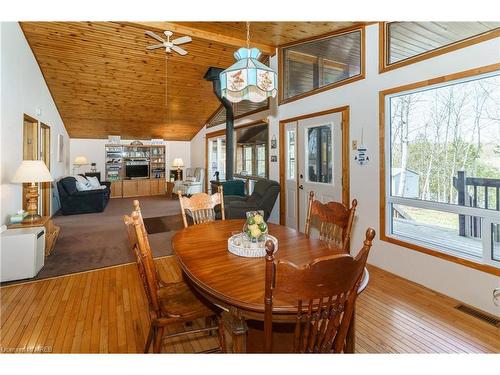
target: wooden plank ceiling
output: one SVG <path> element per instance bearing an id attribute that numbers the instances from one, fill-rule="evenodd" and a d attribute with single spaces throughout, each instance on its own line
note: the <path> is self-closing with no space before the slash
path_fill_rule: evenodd
<path id="1" fill-rule="evenodd" d="M 138 139 L 161 138 L 168 140 L 190 140 L 205 124 L 206 119 L 215 111 L 220 104 L 212 92 L 212 84 L 202 79 L 209 66 L 228 67 L 234 62 L 233 53 L 239 46 L 245 45 L 245 22 L 184 22 L 180 23 L 156 22 L 126 23 L 121 22 L 22 22 L 21 26 L 37 60 L 69 134 L 73 138 L 105 138 L 109 135 L 121 135 L 123 139 Z M 352 22 L 256 22 L 251 24 L 251 43 L 270 53 L 278 45 L 352 26 Z M 174 31 L 174 37 L 191 34 L 193 42 L 182 46 L 190 53 L 184 57 L 174 53 L 167 56 L 162 49 L 147 51 L 146 46 L 158 43 L 144 34 L 145 29 L 161 33 L 165 28 Z"/>

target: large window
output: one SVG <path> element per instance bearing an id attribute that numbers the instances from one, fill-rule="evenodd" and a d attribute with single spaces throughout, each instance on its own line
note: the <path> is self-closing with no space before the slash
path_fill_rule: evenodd
<path id="1" fill-rule="evenodd" d="M 337 34 L 312 41 L 294 45 L 280 49 L 280 56 L 283 73 L 280 77 L 282 84 L 282 90 L 280 90 L 280 98 L 284 101 L 310 94 L 319 90 L 334 87 L 363 77 L 363 47 L 364 29 L 360 28 L 353 31 Z"/>
<path id="2" fill-rule="evenodd" d="M 391 22 L 389 23 L 381 23 L 381 30 L 383 42 L 381 48 L 383 55 L 381 60 L 384 65 L 380 67 L 382 71 L 392 69 L 443 53 L 492 38 L 500 36 L 500 22 Z"/>
<path id="3" fill-rule="evenodd" d="M 460 258 L 500 268 L 499 256 L 500 188 L 500 72 L 494 71 L 483 75 L 465 77 L 434 86 L 420 87 L 400 92 L 391 91 L 384 96 L 385 146 L 385 236 L 400 240 Z"/>
<path id="4" fill-rule="evenodd" d="M 225 180 L 225 175 L 226 153 L 225 155 L 226 147 L 225 136 L 220 136 L 208 139 L 208 177 L 207 181 L 215 179 L 215 173 L 218 172 L 221 180 Z"/>
<path id="5" fill-rule="evenodd" d="M 252 126 L 237 128 L 235 130 L 236 154 L 235 175 L 241 177 L 250 177 L 267 178 L 268 174 L 267 167 L 268 124 L 257 124 Z"/>

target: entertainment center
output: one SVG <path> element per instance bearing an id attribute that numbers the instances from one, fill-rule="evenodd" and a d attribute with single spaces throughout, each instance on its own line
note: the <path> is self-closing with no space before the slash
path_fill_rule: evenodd
<path id="1" fill-rule="evenodd" d="M 165 194 L 165 145 L 133 145 L 107 144 L 105 147 L 105 180 L 111 182 L 111 198 L 144 196 L 149 195 L 158 195 Z"/>

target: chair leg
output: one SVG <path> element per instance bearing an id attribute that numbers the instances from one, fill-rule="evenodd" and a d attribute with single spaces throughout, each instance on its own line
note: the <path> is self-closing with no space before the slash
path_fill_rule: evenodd
<path id="1" fill-rule="evenodd" d="M 144 350 L 145 355 L 146 354 L 149 353 L 149 350 L 151 346 L 153 339 L 153 338 L 155 335 L 155 328 L 151 324 L 150 327 Z"/>
<path id="2" fill-rule="evenodd" d="M 223 322 L 220 316 L 217 316 L 218 329 L 218 333 L 219 343 L 221 350 L 222 353 L 226 353 L 226 348 L 224 331 L 224 327 Z"/>
<path id="3" fill-rule="evenodd" d="M 205 327 L 207 327 L 207 328 L 215 324 L 215 320 L 213 316 L 207 317 L 209 316 L 205 317 Z M 213 335 L 213 331 L 209 331 L 206 333 L 210 336 L 212 336 Z"/>
<path id="4" fill-rule="evenodd" d="M 160 353 L 161 351 L 162 338 L 163 336 L 164 331 L 164 327 L 157 327 L 155 331 L 154 341 L 153 348 L 154 353 Z"/>

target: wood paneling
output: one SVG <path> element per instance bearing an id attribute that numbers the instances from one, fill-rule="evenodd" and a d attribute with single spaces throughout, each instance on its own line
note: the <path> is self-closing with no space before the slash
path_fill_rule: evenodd
<path id="1" fill-rule="evenodd" d="M 141 353 L 146 339 L 149 319 L 146 300 L 135 263 L 0 288 L 1 325 L 0 346 L 3 352 L 31 352 L 36 349 L 57 353 Z M 499 329 L 454 309 L 459 302 L 369 265 L 370 283 L 366 291 L 358 299 L 356 313 L 356 353 L 461 353 L 500 352 Z M 162 348 L 165 352 L 188 353 L 198 352 L 217 346 L 217 336 L 201 334 L 193 339 L 180 338 L 167 341 Z M 173 281 L 180 280 L 181 274 L 173 256 L 155 260 L 161 276 L 166 280 Z M 193 326 L 198 327 L 204 326 L 204 321 L 194 321 Z M 172 327 L 171 333 L 184 327 Z"/>
<path id="2" fill-rule="evenodd" d="M 353 26 L 360 23 L 350 22 L 250 22 L 250 36 L 251 44 L 255 43 L 273 46 L 277 46 L 328 33 Z M 246 40 L 246 22 L 177 22 L 176 24 L 217 34 L 230 35 L 241 40 Z"/>
<path id="3" fill-rule="evenodd" d="M 37 60 L 69 134 L 73 138 L 105 138 L 109 135 L 120 135 L 124 138 L 162 138 L 170 140 L 190 140 L 205 124 L 206 119 L 217 109 L 220 104 L 212 91 L 212 84 L 202 79 L 209 66 L 228 67 L 234 62 L 233 52 L 238 48 L 245 45 L 245 22 L 239 22 L 135 23 L 101 22 L 22 22 L 21 26 Z M 262 47 L 265 52 L 272 53 L 277 45 L 352 26 L 353 22 L 256 22 L 251 24 L 251 41 Z M 190 53 L 184 57 L 175 53 L 167 55 L 161 50 L 146 51 L 146 46 L 154 44 L 154 40 L 144 34 L 147 29 L 159 32 L 166 28 L 173 30 L 174 36 L 191 35 L 194 41 L 183 46 Z"/>
<path id="4" fill-rule="evenodd" d="M 190 53 L 184 57 L 176 54 L 166 55 L 163 50 L 146 51 L 146 47 L 155 41 L 144 34 L 144 29 L 111 22 L 22 22 L 22 28 L 38 62 L 71 138 L 105 138 L 111 134 L 120 135 L 124 138 L 147 138 L 156 137 L 173 140 L 190 140 L 204 124 L 209 115 L 220 105 L 212 90 L 212 84 L 202 79 L 209 66 L 227 67 L 233 63 L 232 49 L 224 45 L 193 38 L 193 42 L 184 47 Z"/>

